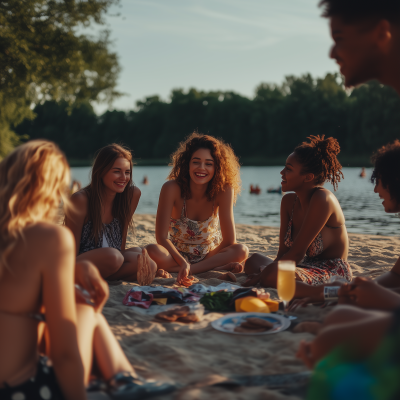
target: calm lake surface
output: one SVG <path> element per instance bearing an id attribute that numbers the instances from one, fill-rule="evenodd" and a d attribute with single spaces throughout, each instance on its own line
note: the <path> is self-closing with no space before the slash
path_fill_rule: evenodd
<path id="1" fill-rule="evenodd" d="M 396 214 L 385 214 L 380 197 L 373 192 L 373 185 L 369 179 L 373 170 L 366 168 L 367 178 L 359 178 L 360 168 L 354 168 L 344 167 L 343 172 L 345 179 L 339 183 L 339 187 L 335 194 L 341 204 L 346 220 L 346 225 L 349 232 L 386 235 L 398 235 L 400 231 L 400 219 Z M 234 209 L 235 221 L 237 223 L 279 227 L 280 222 L 279 218 L 281 195 L 266 192 L 267 188 L 280 186 L 280 167 L 264 166 L 266 167 L 241 167 L 241 173 L 243 190 Z M 166 166 L 136 166 L 133 170 L 133 179 L 136 185 L 141 189 L 142 195 L 136 213 L 143 214 L 156 214 L 160 190 L 167 177 L 170 168 Z M 72 171 L 72 178 L 78 180 L 84 185 L 89 183 L 90 167 L 74 167 Z M 250 184 L 259 185 L 262 190 L 260 195 L 253 195 L 249 193 Z M 146 174 L 150 183 L 146 186 L 141 183 Z M 325 184 L 326 188 L 333 191 L 331 184 Z"/>

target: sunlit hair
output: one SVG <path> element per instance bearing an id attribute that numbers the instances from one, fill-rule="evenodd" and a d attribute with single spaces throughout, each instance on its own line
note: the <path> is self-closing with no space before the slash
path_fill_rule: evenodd
<path id="1" fill-rule="evenodd" d="M 221 140 L 208 135 L 193 133 L 184 141 L 180 143 L 178 148 L 171 156 L 171 161 L 172 169 L 168 177 L 169 180 L 175 180 L 178 184 L 181 190 L 181 194 L 183 198 L 190 199 L 191 195 L 190 188 L 190 181 L 189 166 L 193 153 L 200 149 L 206 149 L 210 150 L 211 155 L 214 160 L 215 169 L 215 173 L 208 185 L 206 193 L 208 200 L 213 200 L 220 192 L 224 191 L 225 186 L 228 185 L 234 189 L 234 204 L 241 191 L 240 166 L 237 158 L 232 148 Z"/>
<path id="2" fill-rule="evenodd" d="M 129 182 L 122 193 L 117 193 L 114 199 L 112 207 L 112 213 L 113 217 L 118 219 L 122 229 L 129 229 L 133 230 L 133 224 L 131 206 L 133 195 L 133 189 L 132 172 L 133 164 L 131 151 L 123 146 L 116 144 L 110 144 L 99 150 L 93 164 L 91 175 L 91 183 L 82 190 L 88 195 L 88 220 L 92 222 L 93 229 L 92 234 L 97 245 L 103 227 L 102 216 L 103 202 L 105 190 L 105 186 L 102 179 L 105 175 L 111 169 L 118 158 L 123 158 L 129 161 L 131 173 Z"/>
<path id="3" fill-rule="evenodd" d="M 311 173 L 315 175 L 315 184 L 322 184 L 327 181 L 331 183 L 336 191 L 339 183 L 343 177 L 343 173 L 341 171 L 342 167 L 337 158 L 340 151 L 340 147 L 338 141 L 331 137 L 324 140 L 324 135 L 320 136 L 309 136 L 308 138 L 311 142 L 304 142 L 295 148 L 294 153 L 299 163 L 302 164 L 302 173 L 305 174 Z"/>
<path id="4" fill-rule="evenodd" d="M 376 184 L 379 179 L 383 187 L 389 191 L 391 198 L 395 200 L 400 205 L 400 173 L 399 175 L 400 167 L 400 140 L 396 140 L 392 143 L 390 143 L 382 147 L 376 151 L 371 158 L 374 165 L 374 169 L 372 174 L 371 181 Z"/>
<path id="5" fill-rule="evenodd" d="M 67 193 L 70 181 L 70 173 L 68 164 L 64 155 L 57 146 L 52 142 L 41 140 L 33 140 L 19 146 L 0 163 L 0 276 L 4 267 L 8 267 L 7 259 L 15 247 L 18 239 L 23 237 L 23 229 L 28 225 L 36 222 L 54 220 L 61 198 L 68 207 Z"/>

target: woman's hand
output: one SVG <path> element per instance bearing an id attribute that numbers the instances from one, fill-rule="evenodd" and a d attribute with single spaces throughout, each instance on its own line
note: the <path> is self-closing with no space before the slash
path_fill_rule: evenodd
<path id="1" fill-rule="evenodd" d="M 182 262 L 180 270 L 178 274 L 177 280 L 178 284 L 180 284 L 186 286 L 190 286 L 192 283 L 193 277 L 190 278 L 189 276 L 190 272 L 190 265 L 186 260 Z"/>
<path id="2" fill-rule="evenodd" d="M 302 360 L 306 366 L 310 369 L 314 369 L 313 368 L 316 362 L 316 360 L 312 352 L 311 342 L 306 342 L 305 340 L 301 340 L 299 348 L 296 354 L 296 357 Z"/>
<path id="3" fill-rule="evenodd" d="M 101 312 L 102 309 L 108 298 L 109 294 L 109 288 L 107 283 L 101 276 L 98 270 L 92 262 L 82 261 L 76 263 L 75 270 L 75 283 L 79 285 L 89 293 L 91 300 L 93 300 L 95 309 L 97 312 Z"/>
<path id="4" fill-rule="evenodd" d="M 339 295 L 340 303 L 353 304 L 364 308 L 384 310 L 393 310 L 400 306 L 400 295 L 389 289 L 383 287 L 370 279 L 363 277 L 357 277 L 349 284 L 344 284 L 339 291 Z"/>

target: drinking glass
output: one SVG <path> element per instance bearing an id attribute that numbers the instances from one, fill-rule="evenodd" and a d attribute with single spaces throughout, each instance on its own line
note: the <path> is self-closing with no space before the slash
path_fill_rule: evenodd
<path id="1" fill-rule="evenodd" d="M 286 260 L 282 261 L 278 261 L 278 266 L 277 289 L 279 298 L 281 299 L 284 305 L 284 310 L 286 310 L 287 303 L 294 297 L 296 284 L 295 277 L 295 271 L 296 265 L 294 261 Z"/>

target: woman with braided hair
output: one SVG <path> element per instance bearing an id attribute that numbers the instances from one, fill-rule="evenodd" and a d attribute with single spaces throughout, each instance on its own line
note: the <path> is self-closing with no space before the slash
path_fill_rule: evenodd
<path id="1" fill-rule="evenodd" d="M 331 137 L 324 140 L 324 136 L 309 136 L 309 142 L 304 142 L 295 148 L 294 152 L 287 158 L 285 168 L 281 171 L 282 179 L 282 190 L 289 193 L 282 198 L 281 207 L 281 219 L 279 249 L 275 261 L 260 254 L 253 254 L 246 262 L 244 271 L 248 274 L 253 274 L 245 284 L 247 286 L 255 285 L 259 282 L 266 287 L 276 287 L 277 281 L 277 260 L 293 260 L 296 264 L 296 298 L 303 297 L 311 295 L 314 289 L 318 290 L 318 285 L 328 283 L 334 276 L 350 282 L 352 278 L 351 268 L 347 261 L 348 249 L 348 237 L 343 213 L 338 201 L 332 192 L 323 188 L 323 184 L 327 181 L 331 183 L 336 191 L 338 184 L 343 176 L 337 155 L 340 151 L 340 147 L 336 139 Z"/>

